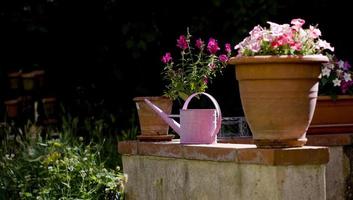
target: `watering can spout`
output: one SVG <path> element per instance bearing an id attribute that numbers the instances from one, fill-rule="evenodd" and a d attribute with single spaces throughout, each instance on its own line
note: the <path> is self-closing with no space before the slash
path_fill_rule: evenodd
<path id="1" fill-rule="evenodd" d="M 148 106 L 160 116 L 174 131 L 180 135 L 182 134 L 181 128 L 179 123 L 172 119 L 166 114 L 158 107 L 152 103 L 147 99 L 144 99 L 144 100 Z"/>

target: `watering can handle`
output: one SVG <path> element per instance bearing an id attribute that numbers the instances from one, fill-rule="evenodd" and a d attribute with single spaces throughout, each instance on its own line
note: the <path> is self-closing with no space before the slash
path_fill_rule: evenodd
<path id="1" fill-rule="evenodd" d="M 218 103 L 214 97 L 207 93 L 203 92 L 198 92 L 200 93 L 195 93 L 189 96 L 186 100 L 182 108 L 184 110 L 186 110 L 191 99 L 197 95 L 202 94 L 206 96 L 211 100 L 214 105 L 216 109 L 217 115 L 217 126 L 213 134 L 211 135 L 217 134 L 221 128 L 222 116 L 219 104 Z"/>

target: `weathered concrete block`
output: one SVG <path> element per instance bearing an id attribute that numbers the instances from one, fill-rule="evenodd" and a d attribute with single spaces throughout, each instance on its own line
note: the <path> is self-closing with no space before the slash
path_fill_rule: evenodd
<path id="1" fill-rule="evenodd" d="M 210 199 L 255 200 L 294 200 L 301 199 L 326 200 L 325 175 L 325 156 L 312 159 L 308 164 L 303 163 L 307 158 L 299 159 L 296 157 L 291 165 L 289 158 L 281 158 L 285 155 L 294 155 L 305 154 L 305 149 L 285 149 L 283 155 L 280 150 L 274 150 L 274 154 L 269 150 L 259 150 L 257 156 L 261 158 L 255 162 L 251 157 L 247 157 L 245 146 L 218 145 L 210 146 L 211 152 L 206 151 L 208 147 L 204 145 L 197 145 L 177 146 L 173 143 L 175 149 L 179 149 L 182 153 L 175 156 L 177 154 L 169 154 L 170 147 L 164 148 L 167 143 L 159 144 L 152 144 L 154 150 L 149 153 L 145 150 L 141 151 L 144 155 L 139 155 L 139 151 L 124 151 L 136 153 L 123 155 L 123 168 L 128 177 L 126 188 L 126 198 L 130 200 L 138 200 L 143 199 L 150 200 L 181 200 L 196 199 L 206 200 Z M 328 154 L 328 151 L 322 151 L 326 148 L 305 148 L 312 154 L 318 151 L 322 154 Z M 219 160 L 214 152 L 218 152 L 223 159 Z M 251 147 L 249 149 L 251 156 L 255 150 Z M 237 155 L 241 155 L 244 157 L 238 159 Z M 143 143 L 145 149 L 149 145 Z M 158 153 L 158 146 L 160 146 L 160 153 Z M 191 159 L 189 155 L 193 155 Z M 269 159 L 265 158 L 269 155 Z"/>

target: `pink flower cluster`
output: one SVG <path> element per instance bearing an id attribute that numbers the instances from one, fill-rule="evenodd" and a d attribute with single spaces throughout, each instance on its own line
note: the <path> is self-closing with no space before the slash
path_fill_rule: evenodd
<path id="1" fill-rule="evenodd" d="M 220 48 L 216 39 L 212 38 L 210 38 L 208 42 L 207 48 L 208 52 L 212 55 L 216 55 Z M 226 63 L 228 61 L 231 51 L 231 45 L 228 43 L 226 43 L 225 46 L 225 54 L 223 54 L 219 55 L 218 60 L 224 63 Z M 187 41 L 187 40 L 186 36 L 182 35 L 177 40 L 177 47 L 178 47 L 183 51 L 189 49 L 189 44 Z M 195 47 L 201 51 L 203 50 L 205 45 L 204 41 L 200 38 L 198 39 L 197 39 L 195 43 Z M 162 56 L 161 61 L 165 64 L 166 64 L 172 61 L 171 53 L 169 52 Z"/>
<path id="2" fill-rule="evenodd" d="M 237 45 L 235 47 L 238 51 L 238 56 L 268 55 L 309 55 L 322 53 L 321 52 L 326 49 L 334 52 L 334 48 L 330 44 L 325 41 L 320 39 L 321 33 L 319 29 L 315 27 L 310 25 L 308 29 L 302 29 L 305 22 L 303 19 L 294 19 L 291 21 L 291 25 L 287 24 L 278 24 L 271 22 L 266 22 L 270 25 L 269 29 L 259 26 L 255 26 L 252 31 L 249 32 L 250 35 Z"/>
<path id="3" fill-rule="evenodd" d="M 187 96 L 195 92 L 203 92 L 207 88 L 207 84 L 220 72 L 225 68 L 230 57 L 232 49 L 230 44 L 226 43 L 222 49 L 218 41 L 212 37 L 206 42 L 200 38 L 194 40 L 188 31 L 187 35 L 180 35 L 175 43 L 179 52 L 175 54 L 168 52 L 162 56 L 161 60 L 164 65 L 164 79 L 168 81 L 166 88 L 165 94 L 173 99 L 180 97 L 183 99 Z M 176 58 L 179 54 L 179 58 L 173 59 L 174 55 Z"/>

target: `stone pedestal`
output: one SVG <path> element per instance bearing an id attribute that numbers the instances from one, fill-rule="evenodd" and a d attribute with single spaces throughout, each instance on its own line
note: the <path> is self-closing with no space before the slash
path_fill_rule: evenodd
<path id="1" fill-rule="evenodd" d="M 325 134 L 307 135 L 308 140 L 307 144 L 314 146 L 327 146 L 329 149 L 330 159 L 327 165 L 325 174 L 326 178 L 326 200 L 338 200 L 353 199 L 353 145 L 353 134 L 351 133 L 340 134 L 334 133 L 336 134 Z M 219 142 L 226 143 L 252 144 L 252 137 L 237 137 L 239 138 L 223 139 L 219 140 Z M 323 131 L 326 133 L 328 131 Z"/>
<path id="2" fill-rule="evenodd" d="M 278 149 L 257 149 L 255 145 L 239 144 L 188 145 L 181 145 L 177 139 L 172 142 L 147 142 L 127 141 L 118 143 L 119 151 L 123 156 L 123 168 L 128 177 L 126 188 L 126 199 L 178 199 L 215 199 L 256 200 L 309 199 L 322 200 L 326 199 L 325 176 L 325 165 L 329 159 L 328 147 L 309 147 Z"/>

